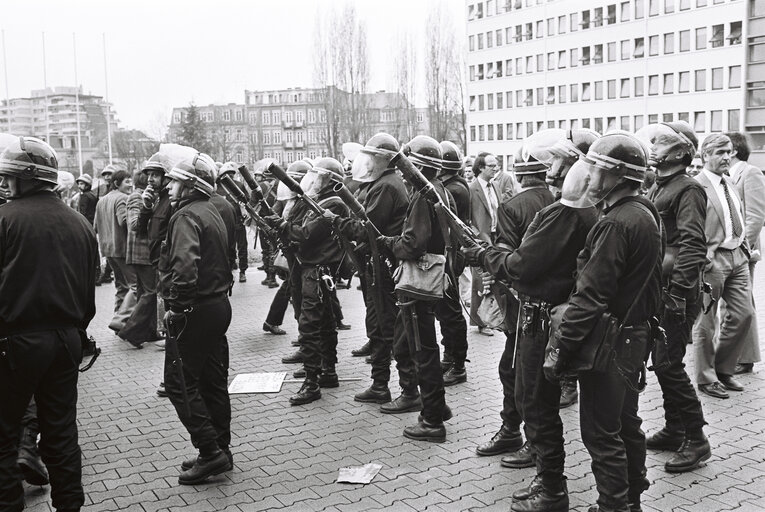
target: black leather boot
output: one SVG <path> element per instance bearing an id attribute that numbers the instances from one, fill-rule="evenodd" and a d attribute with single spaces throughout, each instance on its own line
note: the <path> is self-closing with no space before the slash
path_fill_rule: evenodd
<path id="1" fill-rule="evenodd" d="M 431 423 L 426 420 L 422 420 L 415 425 L 405 428 L 403 433 L 405 437 L 415 440 L 421 440 L 431 442 L 445 442 L 446 438 L 446 431 L 443 422 L 437 423 Z"/>
<path id="2" fill-rule="evenodd" d="M 536 475 L 532 480 L 530 484 L 526 487 L 513 492 L 512 497 L 513 501 L 518 501 L 525 500 L 535 494 L 541 489 L 542 485 L 542 481 L 540 476 Z"/>
<path id="3" fill-rule="evenodd" d="M 488 456 L 517 451 L 523 446 L 524 442 L 519 428 L 514 429 L 504 424 L 497 433 L 487 442 L 481 445 L 476 448 L 476 453 L 481 456 Z"/>
<path id="4" fill-rule="evenodd" d="M 371 355 L 371 347 L 369 339 L 366 343 L 359 348 L 351 351 L 352 356 L 357 357 L 365 357 Z"/>
<path id="5" fill-rule="evenodd" d="M 465 367 L 463 362 L 455 361 L 453 365 L 443 376 L 444 386 L 452 386 L 457 384 L 467 382 L 467 375 Z"/>
<path id="6" fill-rule="evenodd" d="M 570 377 L 566 376 L 561 381 L 561 385 L 560 408 L 565 408 L 570 406 L 577 402 L 578 398 L 577 383 L 576 377 Z"/>
<path id="7" fill-rule="evenodd" d="M 445 404 L 442 413 L 442 421 L 448 421 L 453 418 L 453 413 L 451 409 L 448 404 Z M 418 422 L 423 421 L 423 417 L 422 413 L 418 415 Z"/>
<path id="8" fill-rule="evenodd" d="M 358 402 L 367 403 L 374 403 L 383 404 L 391 402 L 391 394 L 386 382 L 374 381 L 371 387 L 364 391 L 355 395 L 354 400 Z"/>
<path id="9" fill-rule="evenodd" d="M 554 482 L 546 482 L 542 480 L 534 493 L 530 494 L 528 498 L 523 500 L 514 501 L 511 506 L 511 511 L 516 512 L 568 512 L 569 508 L 569 500 L 565 478 L 559 480 Z"/>
<path id="10" fill-rule="evenodd" d="M 531 444 L 527 441 L 520 449 L 506 456 L 501 459 L 501 466 L 515 469 L 531 467 L 535 465 Z"/>
<path id="11" fill-rule="evenodd" d="M 216 447 L 214 450 L 209 450 L 200 449 L 200 454 L 190 469 L 183 471 L 179 477 L 179 484 L 184 485 L 196 485 L 202 483 L 209 477 L 223 473 L 231 469 L 231 462 L 225 452 Z"/>
<path id="12" fill-rule="evenodd" d="M 335 388 L 339 387 L 339 379 L 334 366 L 326 366 L 322 371 L 318 379 L 318 383 L 321 388 Z"/>
<path id="13" fill-rule="evenodd" d="M 294 364 L 303 363 L 305 358 L 303 353 L 299 349 L 291 355 L 282 358 L 282 363 L 287 364 Z"/>
<path id="14" fill-rule="evenodd" d="M 447 373 L 454 363 L 454 359 L 452 355 L 444 350 L 443 358 L 440 364 L 442 373 Z"/>
<path id="15" fill-rule="evenodd" d="M 711 456 L 711 449 L 708 441 L 705 437 L 701 439 L 692 439 L 687 437 L 684 441 L 673 457 L 665 463 L 665 469 L 667 472 L 674 473 L 688 472 L 698 467 L 701 462 L 708 460 Z"/>
<path id="16" fill-rule="evenodd" d="M 654 450 L 659 450 L 676 451 L 681 447 L 685 437 L 685 433 L 669 430 L 666 426 L 646 439 L 646 448 Z"/>
<path id="17" fill-rule="evenodd" d="M 394 400 L 388 403 L 380 405 L 380 411 L 387 414 L 395 414 L 420 411 L 422 408 L 422 402 L 419 394 L 407 394 L 402 392 L 402 394 Z"/>
<path id="18" fill-rule="evenodd" d="M 318 381 L 318 371 L 314 370 L 306 369 L 306 378 L 298 393 L 292 396 L 289 400 L 292 405 L 301 405 L 313 402 L 321 398 L 321 393 Z"/>
<path id="19" fill-rule="evenodd" d="M 49 481 L 47 470 L 40 457 L 37 446 L 37 432 L 28 427 L 23 429 L 22 436 L 20 441 L 17 462 L 21 470 L 24 480 L 29 484 L 38 486 L 47 485 Z"/>
<path id="20" fill-rule="evenodd" d="M 306 368 L 302 367 L 301 368 L 293 372 L 293 378 L 300 379 L 304 379 L 306 375 L 305 369 Z"/>
<path id="21" fill-rule="evenodd" d="M 181 467 L 182 471 L 186 471 L 192 468 L 198 459 L 198 456 L 191 458 L 186 460 L 182 462 Z M 233 469 L 233 456 L 229 448 L 220 448 L 225 453 L 228 458 L 230 462 L 231 468 L 229 469 Z"/>

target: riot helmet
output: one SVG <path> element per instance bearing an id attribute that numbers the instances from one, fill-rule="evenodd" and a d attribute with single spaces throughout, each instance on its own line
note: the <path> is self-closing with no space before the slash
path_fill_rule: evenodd
<path id="1" fill-rule="evenodd" d="M 532 154 L 528 152 L 525 143 L 516 153 L 514 157 L 513 170 L 517 178 L 539 174 L 546 173 L 548 168 L 548 164 L 538 160 Z"/>
<path id="2" fill-rule="evenodd" d="M 342 182 L 344 175 L 342 164 L 334 158 L 328 157 L 324 157 L 319 159 L 311 170 L 306 174 L 306 178 L 313 178 L 307 181 L 305 178 L 301 182 L 301 187 L 308 196 L 315 197 L 328 189 L 331 189 L 337 183 Z"/>
<path id="3" fill-rule="evenodd" d="M 689 166 L 698 148 L 698 140 L 693 130 L 689 124 L 683 121 L 667 123 L 656 123 L 645 126 L 636 132 L 635 136 L 650 148 L 648 165 L 655 168 L 681 166 Z"/>
<path id="4" fill-rule="evenodd" d="M 548 164 L 546 180 L 548 185 L 560 188 L 568 171 L 580 157 L 585 156 L 593 142 L 601 136 L 590 128 L 566 130 L 553 128 L 540 131 L 527 138 L 523 147 L 538 160 Z"/>
<path id="5" fill-rule="evenodd" d="M 157 171 L 163 174 L 167 174 L 171 167 L 166 156 L 162 152 L 157 152 L 150 157 L 142 167 L 141 172 Z"/>
<path id="6" fill-rule="evenodd" d="M 431 171 L 427 174 L 432 174 L 432 176 L 425 176 L 431 179 L 442 169 L 442 153 L 440 144 L 434 139 L 428 136 L 420 135 L 412 139 L 408 144 L 410 151 L 408 156 L 409 160 L 423 172 Z"/>
<path id="7" fill-rule="evenodd" d="M 442 155 L 442 174 L 455 174 L 464 169 L 462 153 L 457 145 L 450 141 L 442 141 L 440 144 Z"/>
<path id="8" fill-rule="evenodd" d="M 352 166 L 351 173 L 354 180 L 364 183 L 376 181 L 384 172 L 390 168 L 391 161 L 398 152 L 400 148 L 398 141 L 392 136 L 386 133 L 379 133 L 370 138 L 367 142 L 365 146 L 360 148 L 356 156 L 352 160 Z"/>
<path id="9" fill-rule="evenodd" d="M 287 175 L 293 178 L 296 182 L 301 183 L 302 180 L 312 168 L 311 164 L 304 160 L 300 160 L 292 163 L 286 170 Z M 277 186 L 276 196 L 276 200 L 279 201 L 287 200 L 295 198 L 296 194 L 288 188 L 286 184 L 279 182 Z"/>
<path id="10" fill-rule="evenodd" d="M 215 163 L 210 156 L 203 153 L 198 153 L 194 156 L 183 160 L 175 165 L 168 174 L 169 179 L 180 181 L 186 188 L 195 189 L 209 197 L 213 194 L 213 183 L 215 182 L 217 170 Z"/>
<path id="11" fill-rule="evenodd" d="M 227 175 L 232 175 L 232 180 L 236 176 L 236 172 L 239 166 L 234 162 L 228 161 L 230 162 L 222 163 L 219 167 L 216 161 L 216 167 L 218 167 L 218 175 L 217 179 L 219 180 L 222 176 Z"/>
<path id="12" fill-rule="evenodd" d="M 56 152 L 46 142 L 34 137 L 16 137 L 9 134 L 2 134 L 3 136 L 0 140 L 0 144 L 5 145 L 0 154 L 0 175 L 11 176 L 24 181 L 32 180 L 57 185 L 58 165 Z"/>

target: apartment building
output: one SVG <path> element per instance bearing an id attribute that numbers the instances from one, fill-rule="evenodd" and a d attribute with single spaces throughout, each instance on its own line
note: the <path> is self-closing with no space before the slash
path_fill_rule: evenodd
<path id="1" fill-rule="evenodd" d="M 468 41 L 468 154 L 486 151 L 496 154 L 502 163 L 510 162 L 527 135 L 544 128 L 590 128 L 602 133 L 618 129 L 634 131 L 649 123 L 678 120 L 688 121 L 702 139 L 710 133 L 733 130 L 750 132 L 755 146 L 751 162 L 765 166 L 765 0 L 484 0 L 480 2 L 466 1 Z"/>

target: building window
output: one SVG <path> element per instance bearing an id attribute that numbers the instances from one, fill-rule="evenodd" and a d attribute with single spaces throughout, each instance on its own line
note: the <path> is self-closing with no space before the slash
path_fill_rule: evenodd
<path id="1" fill-rule="evenodd" d="M 562 34 L 566 33 L 566 23 L 567 19 L 565 15 L 563 16 L 559 16 L 558 19 L 558 34 Z"/>
<path id="2" fill-rule="evenodd" d="M 719 90 L 723 88 L 723 68 L 721 67 L 719 68 L 713 68 L 711 71 L 712 82 L 711 86 L 712 90 Z"/>
<path id="3" fill-rule="evenodd" d="M 256 113 L 252 112 L 249 115 L 249 124 L 252 125 L 256 125 L 257 123 L 257 117 Z"/>
<path id="4" fill-rule="evenodd" d="M 722 47 L 724 43 L 724 25 L 722 24 L 712 26 L 712 37 L 709 42 L 710 42 L 712 48 Z"/>
<path id="5" fill-rule="evenodd" d="M 630 79 L 626 78 L 620 80 L 620 97 L 622 98 L 626 98 L 630 97 Z"/>
<path id="6" fill-rule="evenodd" d="M 526 26 L 525 39 L 526 40 L 532 40 L 533 38 L 533 23 L 526 23 L 525 28 Z"/>
<path id="7" fill-rule="evenodd" d="M 524 103 L 525 106 L 532 106 L 533 104 L 533 89 L 526 89 L 526 93 Z"/>
<path id="8" fill-rule="evenodd" d="M 590 99 L 590 83 L 583 83 L 582 85 L 582 89 L 581 100 L 584 101 L 589 101 Z"/>
<path id="9" fill-rule="evenodd" d="M 687 112 L 680 112 L 677 117 L 678 121 L 683 121 L 690 124 L 690 120 L 689 113 Z"/>
<path id="10" fill-rule="evenodd" d="M 282 157 L 282 152 L 278 150 L 273 152 L 273 158 L 278 162 L 283 162 Z"/>
<path id="11" fill-rule="evenodd" d="M 702 69 L 703 70 L 695 70 L 695 92 L 706 91 L 706 70 Z"/>
<path id="12" fill-rule="evenodd" d="M 263 157 L 269 159 L 273 156 L 272 155 L 270 151 L 267 151 L 263 153 Z"/>
<path id="13" fill-rule="evenodd" d="M 314 130 L 308 130 L 307 134 L 308 136 L 308 142 L 311 143 L 315 143 L 317 142 L 316 131 Z"/>
<path id="14" fill-rule="evenodd" d="M 558 69 L 564 69 L 566 66 L 566 51 L 561 49 L 558 53 L 558 66 L 557 64 Z"/>
<path id="15" fill-rule="evenodd" d="M 608 62 L 612 62 L 616 61 L 616 42 L 611 42 L 607 44 L 607 56 Z"/>
<path id="16" fill-rule="evenodd" d="M 274 131 L 273 134 L 273 143 L 276 144 L 281 144 L 281 131 Z"/>
<path id="17" fill-rule="evenodd" d="M 673 121 L 673 114 L 671 113 L 665 113 L 663 114 L 662 115 L 662 122 L 669 123 Z"/>
<path id="18" fill-rule="evenodd" d="M 480 125 L 478 128 L 478 140 L 480 141 L 484 141 L 485 139 L 485 127 L 484 125 Z"/>
<path id="19" fill-rule="evenodd" d="M 620 42 L 621 54 L 621 60 L 628 60 L 630 57 L 631 49 L 631 45 L 629 40 L 624 40 Z"/>
<path id="20" fill-rule="evenodd" d="M 571 84 L 570 87 L 570 100 L 573 104 L 573 102 L 578 102 L 579 97 L 578 90 L 578 84 Z"/>
<path id="21" fill-rule="evenodd" d="M 741 44 L 742 25 L 742 21 L 730 22 L 730 30 L 728 38 L 729 44 L 732 45 Z"/>
<path id="22" fill-rule="evenodd" d="M 469 38 L 469 51 L 475 51 L 475 37 L 474 35 L 470 35 Z"/>
<path id="23" fill-rule="evenodd" d="M 593 47 L 593 62 L 594 64 L 598 64 L 603 62 L 603 46 L 602 44 L 598 44 Z"/>
<path id="24" fill-rule="evenodd" d="M 494 126 L 495 125 L 491 124 L 487 126 L 487 140 L 489 141 L 493 141 L 494 139 Z"/>
<path id="25" fill-rule="evenodd" d="M 487 32 L 486 35 L 486 47 L 488 48 L 492 48 L 493 46 L 493 32 Z"/>
<path id="26" fill-rule="evenodd" d="M 512 91 L 507 91 L 505 95 L 506 103 L 505 101 L 506 107 L 507 108 L 512 108 Z"/>
<path id="27" fill-rule="evenodd" d="M 620 7 L 621 12 L 620 21 L 625 22 L 630 20 L 630 2 L 628 1 L 623 1 L 625 2 L 621 2 Z"/>
<path id="28" fill-rule="evenodd" d="M 628 116 L 621 116 L 620 119 L 620 129 L 622 130 L 629 131 L 630 129 L 630 117 Z"/>
<path id="29" fill-rule="evenodd" d="M 235 119 L 237 122 L 241 122 L 243 118 L 243 115 L 241 110 L 236 110 L 235 113 Z"/>
<path id="30" fill-rule="evenodd" d="M 732 110 L 728 110 L 728 131 L 740 131 L 740 109 L 734 109 Z"/>
<path id="31" fill-rule="evenodd" d="M 679 5 L 679 9 L 680 11 L 687 10 L 691 8 L 691 0 L 680 0 Z"/>
<path id="32" fill-rule="evenodd" d="M 579 53 L 577 48 L 574 48 L 570 49 L 570 67 L 574 67 L 578 66 L 578 53 Z"/>
<path id="33" fill-rule="evenodd" d="M 741 88 L 741 66 L 729 66 L 729 79 L 728 88 Z"/>
<path id="34" fill-rule="evenodd" d="M 544 21 L 540 20 L 536 22 L 536 37 L 538 38 L 542 38 L 544 34 L 543 31 L 543 22 Z"/>
<path id="35" fill-rule="evenodd" d="M 659 14 L 659 0 L 649 0 L 649 16 L 658 16 Z"/>
<path id="36" fill-rule="evenodd" d="M 471 142 L 475 142 L 476 140 L 476 127 L 474 126 L 470 126 L 470 138 Z"/>
<path id="37" fill-rule="evenodd" d="M 526 73 L 533 73 L 534 71 L 534 63 L 533 56 L 527 56 L 526 59 Z"/>
<path id="38" fill-rule="evenodd" d="M 616 80 L 608 80 L 607 83 L 607 95 L 608 99 L 615 99 L 616 97 Z"/>
<path id="39" fill-rule="evenodd" d="M 293 119 L 293 115 L 292 111 L 286 111 L 284 114 L 284 121 L 287 123 L 292 123 Z"/>
<path id="40" fill-rule="evenodd" d="M 295 132 L 295 141 L 299 143 L 302 143 L 304 140 L 304 132 L 301 130 L 299 130 Z"/>
<path id="41" fill-rule="evenodd" d="M 664 74 L 663 79 L 664 86 L 663 87 L 663 94 L 674 94 L 674 76 L 673 72 L 668 74 Z"/>
<path id="42" fill-rule="evenodd" d="M 498 29 L 495 31 L 495 35 L 496 45 L 498 46 L 502 46 L 503 42 L 502 44 L 503 36 L 502 29 Z"/>
<path id="43" fill-rule="evenodd" d="M 712 132 L 722 132 L 722 110 L 712 110 L 710 113 L 710 119 L 711 123 L 710 130 Z"/>
<path id="44" fill-rule="evenodd" d="M 287 130 L 286 132 L 285 130 L 285 142 L 288 143 L 292 143 L 293 141 L 293 135 L 292 131 Z M 277 139 L 276 135 L 274 138 L 275 142 Z"/>
<path id="45" fill-rule="evenodd" d="M 223 120 L 226 122 L 230 122 L 231 118 L 231 111 L 229 110 L 225 110 L 223 113 Z"/>
<path id="46" fill-rule="evenodd" d="M 520 107 L 524 106 L 524 91 L 522 90 L 517 90 L 516 93 L 516 107 Z"/>
<path id="47" fill-rule="evenodd" d="M 497 140 L 499 141 L 503 140 L 503 125 L 501 124 L 497 124 L 496 127 Z"/>
<path id="48" fill-rule="evenodd" d="M 301 110 L 295 112 L 295 121 L 302 124 L 304 120 L 304 112 Z"/>
<path id="49" fill-rule="evenodd" d="M 615 130 L 616 128 L 616 118 L 614 117 L 608 117 L 607 120 L 607 126 L 606 131 L 607 133 Z"/>
<path id="50" fill-rule="evenodd" d="M 274 125 L 277 125 L 281 123 L 281 112 L 279 111 L 272 111 L 272 121 Z"/>
<path id="51" fill-rule="evenodd" d="M 589 118 L 584 118 L 581 120 L 581 124 L 582 128 L 584 128 L 589 129 L 591 125 L 590 120 Z"/>
<path id="52" fill-rule="evenodd" d="M 577 31 L 579 27 L 578 14 L 579 13 L 571 13 L 569 17 L 569 19 L 570 31 L 573 32 Z"/>
<path id="53" fill-rule="evenodd" d="M 547 21 L 547 33 L 548 37 L 554 35 L 555 33 L 555 19 L 553 18 L 548 18 Z"/>
<path id="54" fill-rule="evenodd" d="M 691 47 L 690 38 L 690 30 L 684 30 L 679 32 L 679 52 L 685 52 L 690 51 L 690 45 Z"/>
<path id="55" fill-rule="evenodd" d="M 554 104 L 555 102 L 555 86 L 551 86 L 547 88 L 547 92 L 546 103 L 549 104 Z"/>
<path id="56" fill-rule="evenodd" d="M 640 76 L 634 78 L 634 93 L 635 97 L 642 97 L 644 94 L 644 77 Z"/>
<path id="57" fill-rule="evenodd" d="M 705 112 L 701 111 L 702 112 L 694 112 L 694 129 L 697 133 L 706 131 Z"/>
<path id="58" fill-rule="evenodd" d="M 285 163 L 292 163 L 294 160 L 294 155 L 292 151 L 286 151 L 285 154 Z"/>
<path id="59" fill-rule="evenodd" d="M 707 45 L 707 31 L 706 27 L 700 27 L 695 30 L 695 34 L 696 40 L 695 46 L 696 50 L 706 49 Z"/>
<path id="60" fill-rule="evenodd" d="M 612 4 L 607 6 L 607 21 L 608 25 L 615 24 L 617 20 L 616 8 L 616 4 Z"/>
<path id="61" fill-rule="evenodd" d="M 173 123 L 175 124 L 179 124 L 181 121 L 181 113 L 179 112 L 175 112 L 173 115 Z"/>
<path id="62" fill-rule="evenodd" d="M 598 117 L 594 119 L 594 130 L 599 133 L 603 133 L 603 119 L 599 117 Z"/>
<path id="63" fill-rule="evenodd" d="M 582 55 L 580 60 L 584 66 L 589 65 L 590 63 L 590 47 L 588 46 L 586 47 L 582 47 L 581 50 Z"/>
<path id="64" fill-rule="evenodd" d="M 649 56 L 655 56 L 659 54 L 659 37 L 658 35 L 654 35 L 649 37 Z"/>
<path id="65" fill-rule="evenodd" d="M 512 140 L 513 138 L 513 124 L 511 123 L 506 123 L 506 140 Z"/>
<path id="66" fill-rule="evenodd" d="M 237 142 L 241 142 L 243 139 L 242 135 L 242 131 L 241 129 L 237 129 L 235 132 L 235 139 Z"/>
<path id="67" fill-rule="evenodd" d="M 634 55 L 633 53 L 634 58 L 643 58 L 645 50 L 644 45 L 644 37 L 635 38 L 634 43 Z"/>
<path id="68" fill-rule="evenodd" d="M 494 73 L 495 78 L 501 78 L 503 75 L 503 61 L 499 60 L 501 61 L 496 61 L 495 65 L 496 69 L 495 74 Z"/>
<path id="69" fill-rule="evenodd" d="M 519 57 L 515 59 L 515 64 L 516 74 L 518 75 L 523 74 L 523 58 Z"/>
<path id="70" fill-rule="evenodd" d="M 497 93 L 496 94 L 496 105 L 497 109 L 502 109 L 503 107 L 503 93 L 499 92 Z M 418 113 L 419 116 L 422 116 L 422 113 Z"/>
<path id="71" fill-rule="evenodd" d="M 478 109 L 479 111 L 483 111 L 485 108 L 484 99 L 484 95 L 479 95 L 478 98 Z M 383 122 L 387 120 L 383 118 Z M 386 112 L 383 112 L 383 114 L 386 114 Z"/>
<path id="72" fill-rule="evenodd" d="M 481 34 L 477 34 L 477 48 L 478 50 L 482 50 L 484 47 L 484 35 L 482 32 Z"/>
<path id="73" fill-rule="evenodd" d="M 674 33 L 665 33 L 664 36 L 664 54 L 672 54 L 675 52 L 674 41 Z"/>
<path id="74" fill-rule="evenodd" d="M 552 70 L 556 69 L 556 57 L 555 52 L 551 52 L 547 54 L 547 70 Z"/>
<path id="75" fill-rule="evenodd" d="M 603 25 L 603 9 L 602 7 L 598 7 L 594 9 L 592 25 L 594 27 L 599 27 Z"/>
<path id="76" fill-rule="evenodd" d="M 678 72 L 678 93 L 684 93 L 689 92 L 690 88 L 690 71 Z"/>
<path id="77" fill-rule="evenodd" d="M 271 143 L 271 136 L 270 132 L 264 132 L 263 137 L 263 144 L 266 145 L 270 145 Z"/>
<path id="78" fill-rule="evenodd" d="M 308 122 L 309 123 L 315 123 L 316 121 L 315 111 L 313 110 L 308 110 L 307 114 Z"/>
<path id="79" fill-rule="evenodd" d="M 544 94 L 544 88 L 537 88 L 536 91 L 536 99 L 537 97 L 536 105 L 543 105 L 545 101 Z"/>
<path id="80" fill-rule="evenodd" d="M 583 30 L 586 29 L 590 28 L 590 14 L 589 10 L 586 10 L 581 12 L 581 20 L 580 25 Z"/>
<path id="81" fill-rule="evenodd" d="M 263 111 L 262 114 L 262 124 L 265 125 L 270 125 L 270 112 L 267 111 Z"/>
<path id="82" fill-rule="evenodd" d="M 494 108 L 494 95 L 490 93 L 486 95 L 487 101 L 487 110 L 493 110 Z"/>
<path id="83" fill-rule="evenodd" d="M 644 18 L 645 13 L 644 12 L 645 8 L 644 4 L 644 0 L 635 0 L 634 4 L 635 4 L 634 10 L 635 14 L 634 18 L 637 19 L 635 20 Z"/>
<path id="84" fill-rule="evenodd" d="M 652 75 L 650 76 L 649 77 L 649 81 L 648 94 L 651 95 L 657 95 L 659 91 L 659 76 L 657 75 Z"/>
<path id="85" fill-rule="evenodd" d="M 665 0 L 665 8 L 664 13 L 667 14 L 674 13 L 675 9 L 674 2 L 674 0 Z"/>
<path id="86" fill-rule="evenodd" d="M 558 86 L 558 103 L 566 103 L 566 87 L 565 85 L 562 85 Z"/>
<path id="87" fill-rule="evenodd" d="M 594 82 L 594 100 L 598 101 L 603 99 L 603 82 L 601 81 L 596 81 L 598 82 Z"/>
<path id="88" fill-rule="evenodd" d="M 536 57 L 536 72 L 540 72 L 544 71 L 544 55 L 539 53 Z"/>
<path id="89" fill-rule="evenodd" d="M 644 116 L 642 115 L 635 115 L 634 117 L 633 115 L 634 130 L 636 131 L 643 127 L 643 122 Z"/>

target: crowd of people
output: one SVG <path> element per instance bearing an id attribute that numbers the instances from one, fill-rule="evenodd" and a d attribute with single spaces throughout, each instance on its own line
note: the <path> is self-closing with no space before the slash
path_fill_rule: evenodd
<path id="1" fill-rule="evenodd" d="M 77 375 L 95 306 L 95 286 L 114 280 L 116 291 L 111 330 L 136 348 L 161 339 L 165 345 L 165 371 L 158 393 L 168 397 L 198 454 L 182 463 L 178 483 L 191 486 L 232 469 L 227 330 L 233 318 L 228 298 L 236 277 L 247 282 L 247 225 L 255 226 L 263 254 L 264 285 L 277 288 L 262 329 L 278 336 L 290 302 L 298 325 L 297 350 L 282 361 L 302 365 L 294 374 L 304 382 L 288 402 L 296 407 L 322 399 L 321 388 L 338 387 L 337 329 L 345 329 L 336 286 L 358 274 L 364 302 L 367 343 L 352 354 L 369 357 L 370 385 L 353 397 L 355 401 L 378 404 L 381 414 L 420 412 L 417 422 L 403 429 L 405 438 L 444 443 L 452 414 L 444 389 L 468 381 L 468 324 L 487 337 L 500 330 L 507 340 L 497 370 L 503 392 L 498 433 L 475 448 L 479 456 L 503 455 L 500 465 L 511 468 L 537 467 L 535 479 L 512 495 L 511 511 L 568 511 L 569 501 L 565 473 L 564 428 L 559 409 L 578 401 L 582 439 L 590 455 L 599 498 L 591 512 L 638 512 L 647 481 L 646 449 L 675 451 L 665 466 L 667 472 L 690 472 L 712 455 L 701 402 L 684 365 L 687 346 L 693 343 L 696 389 L 720 400 L 744 389 L 733 375 L 750 372 L 760 357 L 751 278 L 760 256 L 759 235 L 765 219 L 765 175 L 748 163 L 748 139 L 739 133 L 709 135 L 701 145 L 687 122 L 649 124 L 636 133 L 546 129 L 527 137 L 508 172 L 487 152 L 468 160 L 454 143 L 420 135 L 403 145 L 389 134 L 379 133 L 363 144 L 345 144 L 343 163 L 330 157 L 294 162 L 285 170 L 273 161 L 254 172 L 235 162 L 219 163 L 192 148 L 167 143 L 132 175 L 115 164 L 102 169 L 100 185 L 87 173 L 78 177 L 77 213 L 58 198 L 56 152 L 40 139 L 0 134 L 0 187 L 7 202 L 0 209 L 0 509 L 23 509 L 21 477 L 51 480 L 53 506 L 60 511 L 79 510 L 84 501 L 76 423 Z M 646 366 L 656 373 L 665 412 L 665 427 L 645 438 L 637 396 L 646 386 Z M 391 393 L 391 364 L 396 361 L 400 394 Z M 43 464 L 35 462 L 37 427 Z"/>

